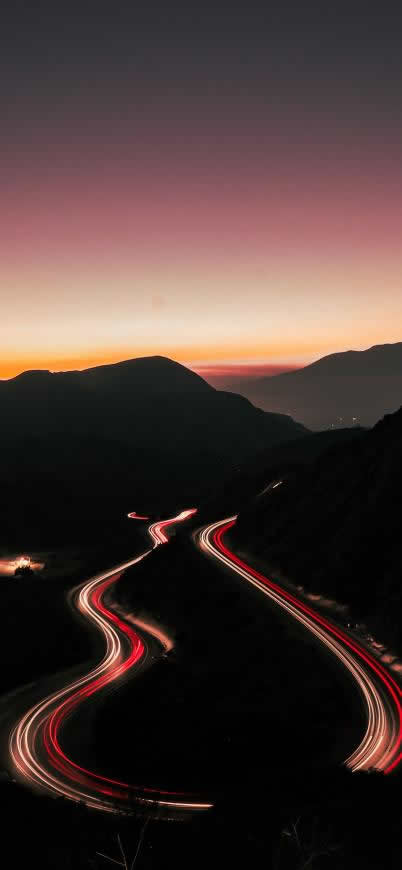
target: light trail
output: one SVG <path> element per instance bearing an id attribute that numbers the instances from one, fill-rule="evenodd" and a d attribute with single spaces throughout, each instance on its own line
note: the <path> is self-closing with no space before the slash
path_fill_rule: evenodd
<path id="1" fill-rule="evenodd" d="M 201 549 L 218 560 L 260 590 L 304 626 L 338 658 L 354 678 L 364 699 L 367 713 L 367 728 L 360 744 L 345 762 L 353 771 L 374 769 L 389 773 L 399 765 L 402 760 L 401 745 L 402 723 L 401 688 L 383 666 L 355 639 L 307 605 L 301 600 L 248 565 L 230 550 L 223 541 L 224 536 L 235 524 L 237 516 L 210 524 L 199 533 L 199 542 Z"/>
<path id="2" fill-rule="evenodd" d="M 187 509 L 178 514 L 178 515 L 170 520 L 160 521 L 151 525 L 148 531 L 154 543 L 154 546 L 167 543 L 169 539 L 165 531 L 165 530 L 175 523 L 188 519 L 196 513 L 198 509 Z"/>
<path id="3" fill-rule="evenodd" d="M 66 719 L 81 703 L 106 686 L 120 678 L 136 665 L 146 659 L 146 645 L 133 627 L 105 606 L 103 599 L 106 592 L 128 567 L 138 563 L 152 551 L 147 549 L 143 554 L 91 579 L 80 587 L 74 600 L 77 609 L 93 623 L 104 637 L 106 650 L 102 661 L 88 673 L 31 707 L 14 728 L 9 739 L 9 750 L 15 769 L 26 780 L 45 791 L 84 803 L 89 807 L 111 812 L 128 812 L 135 801 L 145 805 L 183 811 L 205 810 L 213 805 L 185 794 L 129 784 L 99 775 L 77 764 L 65 754 L 60 744 L 60 731 Z M 188 510 L 171 519 L 152 524 L 149 528 L 154 548 L 169 541 L 164 529 L 193 515 L 196 510 Z M 157 638 L 164 645 L 167 637 L 147 623 L 146 631 Z"/>
<path id="4" fill-rule="evenodd" d="M 265 494 L 269 491 L 271 491 L 281 485 L 284 482 L 281 480 L 274 483 L 270 482 L 258 495 L 258 498 L 262 497 Z"/>
<path id="5" fill-rule="evenodd" d="M 164 649 L 165 653 L 169 652 L 173 649 L 174 645 L 173 641 L 166 632 L 163 631 L 158 627 L 140 617 L 129 614 L 122 614 L 126 620 L 131 621 L 139 628 L 156 638 L 158 642 Z"/>

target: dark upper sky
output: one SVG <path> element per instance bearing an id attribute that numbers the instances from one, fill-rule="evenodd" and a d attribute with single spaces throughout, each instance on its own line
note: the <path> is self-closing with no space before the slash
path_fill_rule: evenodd
<path id="1" fill-rule="evenodd" d="M 401 114 L 401 11 L 394 5 L 388 13 L 384 4 L 361 4 L 359 11 L 329 3 L 227 4 L 227 11 L 212 8 L 220 4 L 146 3 L 141 11 L 138 3 L 107 3 L 79 4 L 63 3 L 21 3 L 17 0 L 2 12 L 4 93 L 10 108 L 64 113 L 67 108 L 74 112 L 91 96 L 93 112 L 126 109 L 129 96 L 149 111 L 149 99 L 185 109 L 197 116 L 201 105 L 209 117 L 217 110 L 230 114 L 239 99 L 251 99 L 250 111 L 269 106 L 310 111 L 321 110 L 327 118 L 336 109 L 353 120 L 355 112 L 370 121 L 375 116 L 394 122 Z"/>
<path id="2" fill-rule="evenodd" d="M 2 270 L 5 320 L 12 332 L 20 318 L 19 296 L 28 315 L 20 337 L 27 359 L 57 365 L 65 360 L 100 359 L 155 350 L 189 360 L 301 360 L 347 344 L 356 346 L 400 338 L 402 309 L 399 305 L 401 148 L 401 11 L 395 6 L 360 4 L 360 9 L 329 3 L 228 4 L 224 6 L 184 3 L 80 3 L 13 3 L 4 5 L 1 15 L 2 171 L 5 194 L 1 218 L 5 251 Z M 3 343 L 11 372 L 15 366 L 15 336 Z M 85 332 L 75 329 L 78 305 Z M 113 300 L 119 299 L 119 315 L 111 304 L 110 289 L 113 282 Z"/>

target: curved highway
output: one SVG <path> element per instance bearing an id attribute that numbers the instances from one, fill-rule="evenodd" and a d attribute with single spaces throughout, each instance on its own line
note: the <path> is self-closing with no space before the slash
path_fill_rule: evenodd
<path id="1" fill-rule="evenodd" d="M 66 720 L 82 702 L 145 661 L 147 653 L 146 639 L 115 612 L 106 607 L 104 600 L 105 594 L 127 568 L 139 562 L 150 553 L 150 549 L 139 556 L 93 578 L 78 589 L 74 601 L 77 608 L 103 635 L 106 649 L 102 661 L 88 673 L 40 701 L 28 710 L 12 731 L 9 741 L 9 749 L 13 764 L 19 775 L 41 790 L 84 803 L 90 807 L 114 812 L 129 811 L 134 802 L 153 807 L 165 807 L 177 811 L 207 810 L 211 805 L 188 795 L 128 784 L 102 776 L 79 765 L 64 752 L 60 740 L 60 732 Z M 183 511 L 174 518 L 151 524 L 148 529 L 154 548 L 168 541 L 166 530 L 174 524 L 185 520 L 195 513 L 194 509 Z M 159 630 L 138 621 L 138 627 L 155 637 L 160 644 L 166 648 L 169 642 Z M 128 515 L 131 519 L 146 519 L 133 513 Z"/>
<path id="2" fill-rule="evenodd" d="M 229 549 L 224 540 L 226 534 L 235 524 L 237 516 L 233 516 L 205 527 L 199 534 L 199 544 L 201 549 L 256 587 L 306 628 L 338 658 L 351 674 L 364 698 L 367 715 L 367 729 L 360 744 L 345 762 L 353 770 L 368 770 L 375 769 L 389 774 L 402 762 L 401 745 L 402 721 L 401 688 L 379 661 L 355 638 L 311 608 L 301 600 L 248 565 Z"/>

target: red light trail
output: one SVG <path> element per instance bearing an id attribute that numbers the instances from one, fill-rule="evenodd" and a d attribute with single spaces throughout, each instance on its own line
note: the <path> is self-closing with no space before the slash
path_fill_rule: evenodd
<path id="1" fill-rule="evenodd" d="M 80 704 L 107 685 L 117 680 L 146 658 L 146 644 L 139 634 L 104 603 L 105 593 L 119 578 L 125 569 L 141 561 L 152 550 L 148 550 L 136 558 L 90 580 L 80 587 L 75 598 L 76 607 L 103 633 L 107 649 L 101 662 L 88 673 L 34 705 L 16 725 L 9 738 L 9 751 L 15 767 L 21 776 L 36 786 L 53 794 L 84 802 L 87 806 L 112 812 L 129 811 L 134 802 L 175 810 L 190 811 L 208 809 L 213 805 L 184 794 L 129 784 L 105 777 L 80 766 L 67 756 L 60 744 L 60 731 L 67 718 Z M 154 523 L 149 528 L 154 548 L 169 541 L 164 529 L 191 516 L 197 511 L 188 510 L 171 519 Z M 170 641 L 160 630 L 142 622 L 141 627 L 156 638 L 165 647 Z M 130 514 L 132 518 L 140 519 L 136 514 Z"/>
<path id="2" fill-rule="evenodd" d="M 374 769 L 389 773 L 397 767 L 402 760 L 401 747 L 402 723 L 401 688 L 389 673 L 366 648 L 336 625 L 323 617 L 295 596 L 247 564 L 230 550 L 223 541 L 224 535 L 236 524 L 236 516 L 208 525 L 199 535 L 200 548 L 218 560 L 259 589 L 301 623 L 332 651 L 354 677 L 364 698 L 367 715 L 367 729 L 360 744 L 345 762 L 352 770 L 367 770 Z"/>

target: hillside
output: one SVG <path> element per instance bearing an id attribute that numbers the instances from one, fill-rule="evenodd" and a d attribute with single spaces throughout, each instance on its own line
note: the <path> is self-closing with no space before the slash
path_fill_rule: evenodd
<path id="1" fill-rule="evenodd" d="M 350 606 L 355 617 L 366 622 L 383 639 L 402 649 L 401 619 L 402 615 L 400 525 L 402 482 L 402 410 L 387 416 L 370 431 L 361 433 L 360 437 L 327 450 L 314 462 L 288 476 L 280 487 L 251 503 L 240 513 L 236 534 L 237 544 L 264 561 L 272 571 L 276 570 L 312 591 L 324 593 Z"/>
<path id="2" fill-rule="evenodd" d="M 312 432 L 298 439 L 276 445 L 258 452 L 231 471 L 209 497 L 200 506 L 198 517 L 202 522 L 208 522 L 212 516 L 217 518 L 238 512 L 240 505 L 247 503 L 250 499 L 263 497 L 265 489 L 271 481 L 286 477 L 300 470 L 311 463 L 327 450 L 361 438 L 366 431 L 358 427 L 347 429 L 332 429 L 320 432 Z"/>
<path id="3" fill-rule="evenodd" d="M 349 351 L 326 356 L 302 369 L 273 376 L 238 382 L 236 388 L 258 406 L 279 413 L 290 414 L 310 428 L 321 429 L 333 426 L 351 426 L 355 420 L 362 426 L 372 426 L 385 414 L 397 410 L 402 403 L 402 342 L 394 344 L 378 345 L 364 351 Z"/>
<path id="4" fill-rule="evenodd" d="M 305 434 L 305 429 L 288 417 L 265 413 L 240 396 L 215 390 L 196 374 L 169 359 L 150 357 L 87 370 L 54 374 L 44 371 L 27 372 L 11 380 L 0 382 L 0 398 L 2 465 L 0 476 L 2 492 L 1 539 L 4 545 L 24 547 L 26 540 L 65 538 L 70 532 L 79 537 L 92 537 L 127 510 L 169 510 L 185 500 L 198 500 L 234 464 L 261 449 Z"/>

